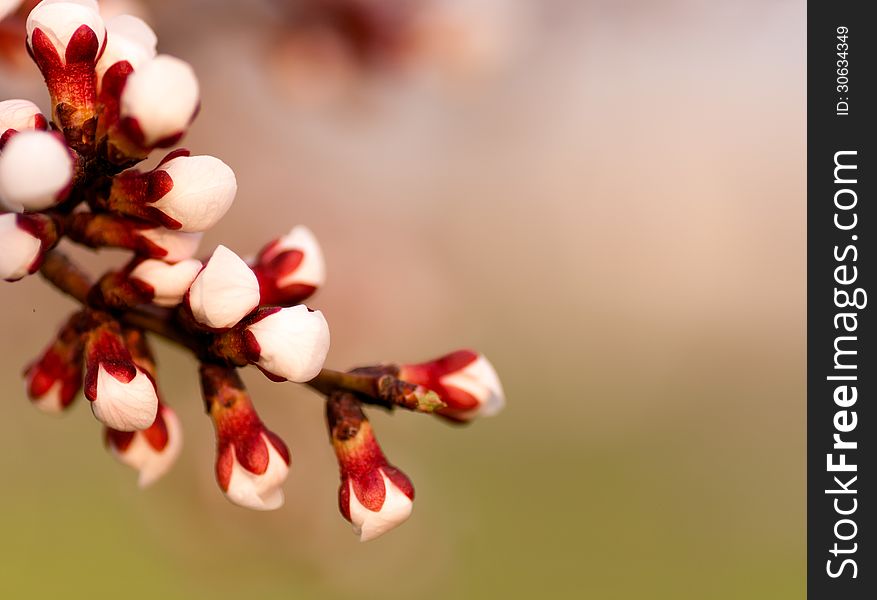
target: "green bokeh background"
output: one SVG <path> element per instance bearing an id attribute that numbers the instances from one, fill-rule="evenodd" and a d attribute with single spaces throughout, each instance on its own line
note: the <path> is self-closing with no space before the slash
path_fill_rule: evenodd
<path id="1" fill-rule="evenodd" d="M 29 407 L 18 375 L 73 306 L 34 278 L 0 288 L 0 379 L 5 411 L 0 423 L 0 598 L 444 598 L 800 598 L 805 587 L 804 420 L 804 4 L 800 2 L 508 2 L 528 26 L 510 43 L 505 60 L 475 81 L 436 83 L 423 75 L 377 75 L 327 102 L 303 104 L 288 95 L 281 68 L 268 68 L 270 13 L 242 3 L 149 2 L 162 50 L 192 61 L 202 82 L 203 110 L 185 146 L 226 160 L 236 170 L 241 190 L 229 216 L 204 238 L 203 254 L 221 242 L 244 255 L 299 222 L 315 230 L 327 255 L 330 280 L 312 304 L 325 312 L 333 331 L 329 365 L 345 367 L 385 360 L 420 360 L 464 345 L 480 348 L 493 360 L 505 384 L 509 406 L 500 416 L 460 429 L 421 415 L 372 412 L 375 428 L 390 459 L 409 474 L 418 489 L 414 515 L 403 527 L 371 543 L 359 544 L 336 509 L 337 471 L 325 433 L 320 398 L 292 384 L 271 384 L 254 371 L 245 375 L 264 420 L 288 442 L 294 456 L 283 509 L 254 514 L 227 503 L 213 482 L 213 433 L 202 411 L 194 361 L 176 348 L 158 344 L 162 391 L 184 421 L 186 447 L 179 463 L 163 481 L 141 493 L 132 474 L 102 449 L 100 430 L 82 399 L 63 419 L 48 418 Z M 0 65 L 0 96 L 47 100 L 34 67 L 18 70 Z M 95 270 L 119 259 L 99 258 Z"/>

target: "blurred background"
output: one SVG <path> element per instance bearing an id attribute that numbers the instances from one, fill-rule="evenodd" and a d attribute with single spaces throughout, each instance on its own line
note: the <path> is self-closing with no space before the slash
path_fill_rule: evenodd
<path id="1" fill-rule="evenodd" d="M 0 289 L 0 383 L 6 406 L 0 425 L 0 598 L 407 598 L 799 598 L 805 587 L 805 299 L 805 3 L 798 1 L 494 0 L 407 2 L 355 0 L 352 14 L 343 2 L 150 0 L 103 3 L 143 14 L 159 34 L 159 49 L 193 63 L 202 85 L 202 112 L 183 144 L 197 153 L 216 154 L 235 169 L 240 188 L 230 214 L 204 238 L 202 255 L 221 242 L 245 255 L 300 222 L 314 229 L 328 258 L 329 282 L 310 304 L 324 311 L 333 329 L 329 365 L 340 369 L 387 360 L 417 361 L 470 345 L 491 358 L 504 382 L 509 406 L 500 416 L 461 429 L 422 415 L 370 412 L 385 453 L 416 483 L 417 505 L 409 523 L 378 540 L 361 545 L 336 510 L 338 477 L 318 396 L 294 384 L 271 384 L 255 370 L 244 375 L 265 422 L 288 442 L 294 456 L 284 508 L 269 514 L 252 513 L 227 503 L 213 481 L 213 430 L 202 409 L 194 360 L 178 349 L 158 343 L 162 391 L 185 425 L 185 452 L 172 472 L 150 490 L 138 491 L 135 473 L 116 463 L 103 449 L 99 426 L 81 398 L 67 416 L 54 420 L 32 408 L 24 395 L 20 369 L 40 352 L 73 305 L 34 277 Z M 13 17 L 0 26 L 0 98 L 27 97 L 49 109 L 38 71 L 22 54 L 21 25 Z M 119 260 L 116 254 L 93 264 L 107 266 Z"/>

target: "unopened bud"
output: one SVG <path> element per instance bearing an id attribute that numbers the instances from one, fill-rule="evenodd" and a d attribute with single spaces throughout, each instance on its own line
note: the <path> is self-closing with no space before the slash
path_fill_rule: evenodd
<path id="1" fill-rule="evenodd" d="M 54 222 L 50 217 L 39 214 L 22 214 L 6 213 L 0 215 L 0 279 L 15 281 L 35 272 L 41 265 L 45 252 L 57 243 L 58 233 Z"/>
<path id="2" fill-rule="evenodd" d="M 44 130 L 48 128 L 48 121 L 35 104 L 27 100 L 13 99 L 0 102 L 0 148 L 1 150 L 13 133 L 31 130 Z"/>
<path id="3" fill-rule="evenodd" d="M 151 28 L 141 19 L 132 15 L 122 14 L 106 20 L 107 40 L 106 47 L 96 67 L 99 85 L 107 70 L 116 63 L 125 61 L 135 70 L 156 56 L 157 37 Z"/>
<path id="4" fill-rule="evenodd" d="M 27 393 L 34 406 L 46 413 L 58 414 L 70 406 L 81 388 L 83 377 L 83 366 L 82 313 L 76 313 L 64 324 L 56 337 L 39 358 L 29 365 L 25 371 L 25 376 Z"/>
<path id="5" fill-rule="evenodd" d="M 303 226 L 296 226 L 286 235 L 269 243 L 259 253 L 253 267 L 259 281 L 262 300 L 263 304 L 270 305 L 290 306 L 300 303 L 310 296 L 325 283 L 326 270 L 322 251 L 316 238 L 308 228 Z"/>
<path id="6" fill-rule="evenodd" d="M 216 478 L 220 487 L 230 501 L 241 506 L 257 510 L 273 510 L 282 506 L 284 499 L 282 486 L 288 474 L 290 462 L 289 450 L 279 437 L 264 426 L 235 370 L 213 365 L 202 365 L 201 370 L 202 387 L 208 411 L 216 429 L 217 446 Z"/>
<path id="7" fill-rule="evenodd" d="M 145 259 L 130 271 L 129 278 L 140 283 L 142 289 L 150 290 L 152 295 L 151 301 L 156 305 L 168 307 L 175 306 L 181 302 L 186 292 L 203 266 L 197 259 L 189 259 L 173 264 L 157 259 Z"/>
<path id="8" fill-rule="evenodd" d="M 505 406 L 505 395 L 496 371 L 488 360 L 482 355 L 470 350 L 460 350 L 432 361 L 418 364 L 400 366 L 399 378 L 410 383 L 421 385 L 436 392 L 448 407 L 438 410 L 439 414 L 452 420 L 464 422 L 482 416 L 494 416 Z"/>
<path id="9" fill-rule="evenodd" d="M 330 345 L 329 327 L 321 311 L 311 311 L 301 304 L 295 307 L 263 309 L 248 321 L 244 331 L 245 344 L 250 360 L 274 378 L 298 382 L 305 382 L 314 378 L 323 367 Z"/>
<path id="10" fill-rule="evenodd" d="M 105 441 L 113 456 L 122 463 L 138 471 L 139 475 L 138 483 L 141 488 L 147 487 L 163 476 L 173 465 L 177 459 L 182 448 L 182 428 L 178 418 L 171 408 L 163 404 L 159 404 L 157 415 L 152 425 L 141 431 L 119 431 L 109 428 L 105 428 Z"/>
<path id="11" fill-rule="evenodd" d="M 233 326 L 259 305 L 259 288 L 257 279 L 245 262 L 233 252 L 221 244 L 216 249 L 206 265 L 194 280 L 188 292 L 187 301 L 195 320 L 211 329 L 223 329 Z"/>
<path id="12" fill-rule="evenodd" d="M 40 131 L 26 131 L 13 136 L 6 144 L 0 156 L 0 199 L 9 210 L 20 212 L 24 210 L 37 211 L 49 208 L 64 199 L 69 190 L 74 170 L 73 159 L 67 147 L 56 134 Z"/>

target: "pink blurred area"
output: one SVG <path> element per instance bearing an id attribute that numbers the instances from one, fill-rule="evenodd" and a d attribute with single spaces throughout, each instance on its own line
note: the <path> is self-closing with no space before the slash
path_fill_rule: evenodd
<path id="1" fill-rule="evenodd" d="M 499 417 L 458 429 L 421 415 L 374 415 L 374 425 L 390 459 L 410 475 L 419 494 L 409 523 L 374 543 L 360 545 L 336 511 L 337 474 L 317 396 L 292 384 L 272 385 L 253 372 L 246 377 L 265 422 L 288 442 L 294 456 L 285 508 L 273 514 L 251 514 L 226 503 L 212 480 L 213 438 L 199 397 L 194 361 L 160 343 L 161 386 L 187 430 L 183 459 L 167 479 L 141 494 L 133 476 L 104 454 L 97 425 L 82 398 L 69 417 L 50 420 L 27 405 L 19 375 L 73 305 L 35 278 L 1 287 L 0 387 L 5 391 L 5 418 L 0 421 L 0 463 L 7 489 L 1 500 L 0 597 L 46 597 L 108 586 L 132 598 L 328 597 L 445 598 L 531 597 L 798 598 L 804 586 L 805 7 L 803 2 L 484 1 L 481 20 L 463 23 L 490 52 L 427 52 L 375 68 L 330 60 L 314 70 L 284 27 L 278 2 L 160 1 L 146 3 L 162 51 L 192 62 L 202 83 L 202 111 L 184 145 L 197 153 L 215 154 L 234 168 L 240 185 L 236 203 L 201 246 L 205 256 L 220 242 L 245 255 L 300 222 L 316 232 L 328 260 L 328 283 L 311 304 L 326 313 L 333 334 L 329 365 L 344 368 L 387 360 L 422 360 L 459 347 L 474 346 L 491 358 L 504 382 L 509 406 Z M 36 67 L 0 64 L 0 98 L 29 97 L 48 109 Z"/>

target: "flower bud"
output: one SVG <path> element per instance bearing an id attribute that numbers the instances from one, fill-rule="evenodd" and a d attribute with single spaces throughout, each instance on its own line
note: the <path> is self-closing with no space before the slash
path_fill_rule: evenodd
<path id="1" fill-rule="evenodd" d="M 11 213 L 0 214 L 0 278 L 9 281 L 16 281 L 36 271 L 39 267 L 43 254 L 44 245 L 38 234 L 28 224 L 28 215 L 19 215 Z"/>
<path id="2" fill-rule="evenodd" d="M 166 262 L 173 263 L 191 258 L 198 249 L 203 233 L 188 233 L 169 230 L 163 227 L 156 227 L 141 220 L 132 219 L 109 213 L 94 213 L 84 211 L 71 214 L 65 233 L 70 239 L 80 244 L 94 248 L 114 247 L 132 250 L 141 256 L 161 259 Z"/>
<path id="3" fill-rule="evenodd" d="M 137 264 L 130 272 L 128 277 L 140 284 L 143 289 L 152 290 L 152 301 L 155 305 L 168 307 L 175 306 L 181 302 L 185 294 L 202 267 L 201 262 L 196 259 L 189 259 L 173 264 L 158 259 L 145 259 Z"/>
<path id="4" fill-rule="evenodd" d="M 39 358 L 29 365 L 25 371 L 25 376 L 27 393 L 34 406 L 46 413 L 58 414 L 70 406 L 81 388 L 83 377 L 83 344 L 81 326 L 83 313 L 76 313 L 63 326 L 56 337 Z"/>
<path id="5" fill-rule="evenodd" d="M 28 45 L 38 65 L 45 74 L 44 64 L 51 63 L 89 62 L 93 65 L 102 50 L 106 36 L 106 30 L 95 0 L 44 0 L 33 9 L 28 17 L 26 27 Z"/>
<path id="6" fill-rule="evenodd" d="M 301 383 L 313 379 L 323 367 L 330 345 L 330 334 L 326 319 L 320 311 L 311 311 L 302 304 L 293 307 L 264 309 L 248 321 L 244 331 L 245 345 L 249 359 L 274 379 L 287 380 Z"/>
<path id="7" fill-rule="evenodd" d="M 437 413 L 455 421 L 465 422 L 481 416 L 494 416 L 505 406 L 505 396 L 497 374 L 490 362 L 482 355 L 470 350 L 460 350 L 426 363 L 400 366 L 399 378 L 410 383 L 421 385 L 436 392 L 447 406 Z"/>
<path id="8" fill-rule="evenodd" d="M 1 150 L 13 133 L 30 130 L 46 130 L 48 126 L 48 121 L 35 104 L 27 100 L 13 99 L 0 102 L 0 148 Z"/>
<path id="9" fill-rule="evenodd" d="M 210 328 L 221 329 L 232 327 L 259 305 L 259 287 L 256 277 L 244 261 L 233 252 L 221 244 L 216 249 L 206 265 L 195 279 L 190 288 L 187 297 L 188 304 L 196 321 Z"/>
<path id="10" fill-rule="evenodd" d="M 108 427 L 121 431 L 146 430 L 156 419 L 158 400 L 154 384 L 150 376 L 140 367 L 136 365 L 122 338 L 118 323 L 108 320 L 94 328 L 86 337 L 85 352 L 86 371 L 85 380 L 85 396 L 91 402 L 94 415 Z"/>
<path id="11" fill-rule="evenodd" d="M 120 106 L 121 125 L 132 140 L 145 147 L 170 146 L 178 142 L 195 116 L 199 103 L 199 86 L 191 66 L 176 58 L 166 55 L 160 55 L 144 63 L 129 76 L 121 95 Z"/>
<path id="12" fill-rule="evenodd" d="M 64 199 L 69 190 L 73 175 L 73 159 L 67 147 L 55 134 L 41 131 L 26 131 L 13 136 L 5 146 L 0 157 L 0 198 L 8 209 L 19 212 L 23 210 L 36 211 L 48 208 Z"/>
<path id="13" fill-rule="evenodd" d="M 290 454 L 284 442 L 276 435 L 267 429 L 259 418 L 245 389 L 235 370 L 214 365 L 202 365 L 201 370 L 202 387 L 208 411 L 212 418 L 216 430 L 217 448 L 216 477 L 220 487 L 230 501 L 241 506 L 257 510 L 275 510 L 284 503 L 284 495 L 281 487 L 287 476 L 290 463 Z"/>
<path id="14" fill-rule="evenodd" d="M 109 428 L 105 428 L 105 441 L 113 456 L 122 463 L 139 471 L 138 485 L 142 488 L 149 486 L 163 476 L 173 465 L 177 459 L 182 448 L 182 428 L 178 418 L 174 411 L 166 405 L 159 403 L 156 418 L 151 426 L 141 431 L 119 431 Z"/>
<path id="15" fill-rule="evenodd" d="M 106 47 L 96 66 L 99 85 L 107 70 L 116 63 L 125 61 L 135 70 L 156 56 L 157 37 L 151 28 L 141 19 L 132 15 L 122 14 L 106 20 L 107 40 Z"/>
<path id="16" fill-rule="evenodd" d="M 389 464 L 378 443 L 371 427 L 354 396 L 347 393 L 335 393 L 327 400 L 327 418 L 333 446 L 340 466 L 341 482 L 339 489 L 339 507 L 343 517 L 350 522 L 361 541 L 368 541 L 376 538 L 399 525 L 409 518 L 413 508 L 414 488 L 407 476 L 401 471 Z"/>
<path id="17" fill-rule="evenodd" d="M 139 229 L 136 233 L 140 240 L 154 248 L 149 254 L 170 263 L 179 262 L 191 258 L 197 251 L 204 233 L 189 233 L 169 230 L 163 227 Z"/>
<path id="18" fill-rule="evenodd" d="M 259 281 L 262 303 L 268 305 L 292 306 L 301 302 L 312 295 L 317 289 L 325 283 L 325 264 L 321 248 L 312 232 L 305 226 L 296 226 L 286 235 L 269 243 L 259 253 L 253 268 Z"/>
<path id="19" fill-rule="evenodd" d="M 189 156 L 187 151 L 175 151 L 154 170 L 145 174 L 135 170 L 127 171 L 115 178 L 106 206 L 110 210 L 157 222 L 170 229 L 188 232 L 201 232 L 212 228 L 225 214 L 233 202 L 237 187 L 234 173 L 225 163 L 211 156 Z"/>

